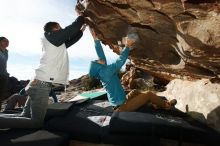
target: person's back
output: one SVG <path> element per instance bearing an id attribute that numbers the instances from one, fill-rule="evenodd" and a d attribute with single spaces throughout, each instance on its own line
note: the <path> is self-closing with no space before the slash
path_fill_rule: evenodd
<path id="1" fill-rule="evenodd" d="M 65 46 L 65 44 L 59 45 L 61 46 L 56 47 L 52 44 L 44 37 L 42 38 L 43 50 L 43 56 L 42 56 L 40 61 L 40 65 L 35 71 L 36 75 L 35 78 L 41 80 L 49 82 L 67 84 L 68 78 L 68 72 L 69 68 L 68 61 L 68 55 L 67 50 Z"/>
<path id="2" fill-rule="evenodd" d="M 95 40 L 95 46 L 96 52 L 99 58 L 99 60 L 93 61 L 91 62 L 89 74 L 91 76 L 100 79 L 104 88 L 106 89 L 109 102 L 114 106 L 118 106 L 124 103 L 126 99 L 126 95 L 124 90 L 119 79 L 118 74 L 121 68 L 125 63 L 128 57 L 129 53 L 129 46 L 131 49 L 131 47 L 134 43 L 134 41 L 132 40 L 128 40 L 126 46 L 122 51 L 119 57 L 116 61 L 117 62 L 107 65 L 106 60 L 103 49 L 100 42 L 95 35 L 93 30 L 91 30 L 91 32 Z"/>
<path id="3" fill-rule="evenodd" d="M 118 76 L 118 73 L 117 72 L 111 76 L 107 82 L 106 78 L 101 79 L 101 81 L 103 85 L 103 86 L 106 90 L 109 98 L 108 99 L 112 104 L 113 102 L 115 106 L 123 104 L 126 99 L 126 95 L 124 90 L 120 82 L 120 80 Z M 109 66 L 105 66 L 107 67 L 103 70 L 110 70 L 107 68 L 111 68 Z M 102 71 L 105 72 L 107 71 Z"/>
<path id="4" fill-rule="evenodd" d="M 98 80 L 99 78 L 103 86 L 106 90 L 107 92 L 107 96 L 110 103 L 114 106 L 121 105 L 123 102 L 124 104 L 125 98 L 126 96 L 123 88 L 120 82 L 120 80 L 118 76 L 118 70 L 116 70 L 113 68 L 114 64 L 106 65 L 108 64 L 100 64 L 95 61 L 94 60 L 91 64 L 90 76 L 91 75 L 95 77 L 98 77 Z M 95 41 L 97 50 L 101 50 L 103 48 L 98 47 L 97 49 L 97 45 L 100 46 L 101 46 L 100 41 Z M 93 72 L 98 72 L 98 75 L 93 74 Z"/>

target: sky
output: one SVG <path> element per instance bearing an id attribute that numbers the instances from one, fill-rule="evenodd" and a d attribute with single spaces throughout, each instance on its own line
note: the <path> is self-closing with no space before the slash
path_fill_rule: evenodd
<path id="1" fill-rule="evenodd" d="M 34 75 L 34 70 L 38 67 L 40 58 L 42 53 L 42 50 L 40 38 L 43 36 L 43 28 L 44 24 L 50 21 L 54 21 L 59 23 L 63 28 L 70 24 L 75 20 L 77 16 L 75 12 L 75 8 L 76 0 L 0 0 L 0 36 L 4 36 L 9 39 L 9 47 L 7 48 L 9 51 L 9 56 L 8 65 L 7 69 L 10 75 L 15 77 L 20 80 L 24 80 L 31 79 Z M 82 38 L 78 42 L 68 49 L 70 64 L 70 80 L 81 76 L 88 73 L 89 64 L 91 60 L 97 59 L 97 56 L 95 52 L 93 39 L 87 27 L 84 33 Z M 118 56 L 110 50 L 108 46 L 103 46 L 107 59 L 108 63 L 112 63 L 116 60 Z"/>

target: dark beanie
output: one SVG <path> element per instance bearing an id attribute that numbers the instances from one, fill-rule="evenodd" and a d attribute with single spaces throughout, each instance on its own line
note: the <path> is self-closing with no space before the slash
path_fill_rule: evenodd
<path id="1" fill-rule="evenodd" d="M 2 36 L 0 37 L 0 41 L 1 41 L 5 39 L 7 40 L 8 39 Z"/>

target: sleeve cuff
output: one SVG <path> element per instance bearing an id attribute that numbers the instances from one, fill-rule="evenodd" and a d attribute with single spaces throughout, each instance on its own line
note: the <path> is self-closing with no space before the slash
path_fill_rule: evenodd
<path id="1" fill-rule="evenodd" d="M 94 40 L 95 43 L 100 43 L 102 41 L 95 39 L 97 40 Z"/>
<path id="2" fill-rule="evenodd" d="M 126 50 L 130 51 L 130 48 L 128 47 L 124 47 L 124 50 Z"/>
<path id="3" fill-rule="evenodd" d="M 85 17 L 83 16 L 78 16 L 76 20 L 79 21 L 84 24 L 85 22 Z"/>

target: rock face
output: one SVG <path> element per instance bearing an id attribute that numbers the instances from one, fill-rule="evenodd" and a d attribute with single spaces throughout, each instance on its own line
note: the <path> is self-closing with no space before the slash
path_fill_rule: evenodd
<path id="1" fill-rule="evenodd" d="M 138 34 L 139 38 L 140 38 L 136 45 L 136 49 L 130 53 L 130 58 L 135 67 L 140 68 L 153 75 L 167 80 L 171 80 L 175 78 L 186 79 L 196 79 L 216 77 L 220 77 L 220 0 L 210 0 L 206 1 L 200 0 L 192 1 L 194 0 L 79 0 L 82 10 L 84 10 L 84 15 L 89 18 L 88 22 L 90 26 L 94 28 L 100 39 L 111 48 L 114 52 L 119 53 L 120 46 L 118 42 L 129 33 L 133 31 Z"/>
<path id="2" fill-rule="evenodd" d="M 162 96 L 166 96 L 169 99 L 177 99 L 178 102 L 176 106 L 179 109 L 185 112 L 190 112 L 195 111 L 204 115 L 207 120 L 207 123 L 211 126 L 220 131 L 220 84 L 214 84 L 209 81 L 210 80 L 204 79 L 196 81 L 186 81 L 178 79 L 175 79 L 170 82 L 167 86 L 167 90 L 158 94 Z"/>

